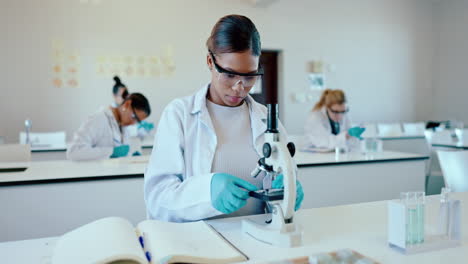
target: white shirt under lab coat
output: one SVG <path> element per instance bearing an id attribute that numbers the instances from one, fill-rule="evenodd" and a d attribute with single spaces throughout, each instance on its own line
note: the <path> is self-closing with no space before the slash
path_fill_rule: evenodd
<path id="1" fill-rule="evenodd" d="M 176 222 L 195 221 L 223 214 L 212 206 L 210 192 L 212 173 L 212 166 L 217 144 L 217 137 L 206 104 L 206 97 L 209 85 L 207 85 L 194 95 L 173 100 L 164 110 L 157 128 L 153 151 L 144 178 L 144 193 L 148 218 Z M 262 148 L 264 141 L 264 133 L 266 129 L 266 120 L 267 112 L 266 107 L 256 102 L 249 95 L 246 99 L 249 108 L 253 145 L 258 154 L 262 156 Z M 281 133 L 285 133 L 284 129 L 280 126 Z"/>
<path id="2" fill-rule="evenodd" d="M 337 135 L 332 134 L 332 130 L 328 116 L 325 107 L 324 107 L 318 111 L 312 111 L 310 112 L 305 124 L 304 131 L 303 148 L 313 147 L 316 148 L 324 148 L 333 149 L 336 147 L 341 147 L 346 145 L 346 136 L 347 132 L 350 127 L 350 122 L 349 118 L 347 114 L 344 115 L 342 119 L 339 123 L 340 127 L 340 133 Z"/>
<path id="3" fill-rule="evenodd" d="M 114 116 L 110 107 L 103 107 L 97 112 L 89 117 L 80 127 L 74 136 L 73 142 L 67 147 L 67 158 L 71 160 L 90 160 L 107 159 L 112 155 L 114 147 L 124 144 L 129 144 L 126 129 L 121 130 Z"/>

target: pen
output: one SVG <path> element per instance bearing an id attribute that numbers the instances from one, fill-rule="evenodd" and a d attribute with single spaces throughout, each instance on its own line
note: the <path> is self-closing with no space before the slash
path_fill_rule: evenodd
<path id="1" fill-rule="evenodd" d="M 151 262 L 151 256 L 150 252 L 146 251 L 145 253 L 146 259 L 147 257 L 148 262 Z"/>
<path id="2" fill-rule="evenodd" d="M 143 236 L 139 236 L 139 240 L 140 244 L 143 249 L 145 248 L 144 245 L 144 241 Z"/>
<path id="3" fill-rule="evenodd" d="M 148 250 L 145 250 L 145 247 L 144 249 L 146 258 L 147 258 L 148 262 L 152 263 L 151 262 L 151 255 L 149 251 L 148 252 L 149 248 L 148 241 L 146 241 L 146 244 L 148 248 Z M 146 240 L 146 236 L 145 232 L 143 232 L 141 237 L 141 241 L 142 241 Z M 140 242 L 140 243 L 144 244 L 141 242 Z"/>

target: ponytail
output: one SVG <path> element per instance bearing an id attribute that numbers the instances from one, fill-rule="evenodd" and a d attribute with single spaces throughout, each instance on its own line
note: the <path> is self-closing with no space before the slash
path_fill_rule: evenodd
<path id="1" fill-rule="evenodd" d="M 115 83 L 113 87 L 113 94 L 116 96 L 120 88 L 125 88 L 124 93 L 123 91 L 122 98 L 124 99 L 128 96 L 128 92 L 127 88 L 125 84 L 123 84 L 118 76 L 114 76 L 113 81 L 114 79 Z"/>

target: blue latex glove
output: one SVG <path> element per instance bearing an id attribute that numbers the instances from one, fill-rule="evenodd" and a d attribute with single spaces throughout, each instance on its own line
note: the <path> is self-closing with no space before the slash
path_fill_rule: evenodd
<path id="1" fill-rule="evenodd" d="M 244 180 L 232 175 L 225 173 L 217 173 L 212 176 L 210 189 L 211 195 L 211 202 L 214 208 L 223 213 L 228 214 L 236 211 L 245 206 L 249 197 L 249 191 L 255 191 L 259 189 L 252 184 Z"/>
<path id="2" fill-rule="evenodd" d="M 348 134 L 353 137 L 357 138 L 361 140 L 364 139 L 361 136 L 362 134 L 365 130 L 365 128 L 361 127 L 353 127 L 348 130 Z"/>
<path id="3" fill-rule="evenodd" d="M 138 129 L 142 128 L 147 131 L 152 131 L 150 130 L 154 129 L 154 125 L 155 124 L 144 121 L 141 121 L 138 126 Z"/>
<path id="4" fill-rule="evenodd" d="M 124 157 L 128 155 L 130 149 L 129 145 L 119 145 L 121 146 L 114 147 L 112 155 L 109 157 L 112 158 Z"/>
<path id="5" fill-rule="evenodd" d="M 303 189 L 301 184 L 297 179 L 296 182 L 296 194 L 295 211 L 297 211 L 301 206 L 304 196 Z M 283 174 L 279 174 L 272 183 L 272 188 L 277 189 L 282 189 L 284 188 L 283 179 Z"/>

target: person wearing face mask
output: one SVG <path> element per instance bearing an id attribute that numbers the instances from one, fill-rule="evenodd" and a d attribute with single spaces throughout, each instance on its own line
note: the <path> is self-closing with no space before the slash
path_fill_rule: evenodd
<path id="1" fill-rule="evenodd" d="M 304 147 L 310 147 L 331 149 L 346 146 L 348 141 L 362 139 L 361 136 L 365 129 L 361 127 L 350 127 L 350 120 L 347 114 L 349 110 L 344 92 L 341 90 L 326 89 L 322 94 L 319 101 L 316 104 L 310 113 L 306 121 L 304 129 Z"/>
<path id="2" fill-rule="evenodd" d="M 173 100 L 163 111 L 156 133 L 153 151 L 145 174 L 144 193 L 148 217 L 152 219 L 177 222 L 193 221 L 215 217 L 228 217 L 264 213 L 264 202 L 249 198 L 248 192 L 263 188 L 263 177 L 251 178 L 250 173 L 255 167 L 262 154 L 266 124 L 261 120 L 266 118 L 267 112 L 264 106 L 254 101 L 248 93 L 263 74 L 259 64 L 259 58 L 261 53 L 260 36 L 253 22 L 248 17 L 237 15 L 229 15 L 218 19 L 206 43 L 207 51 L 206 62 L 211 74 L 211 81 L 194 95 Z M 299 183 L 297 189 L 296 210 L 300 207 L 303 195 L 302 188 Z M 277 177 L 272 186 L 281 186 L 281 177 Z M 280 125 L 281 134 L 285 129 Z"/>
<path id="3" fill-rule="evenodd" d="M 139 93 L 134 93 L 127 96 L 125 100 L 116 108 L 112 107 L 104 107 L 94 114 L 88 117 L 88 119 L 83 123 L 75 134 L 72 143 L 67 149 L 67 158 L 71 160 L 95 160 L 102 159 L 123 157 L 128 155 L 130 151 L 128 133 L 126 127 L 142 122 L 145 119 L 150 115 L 151 109 L 148 101 L 145 96 Z"/>

